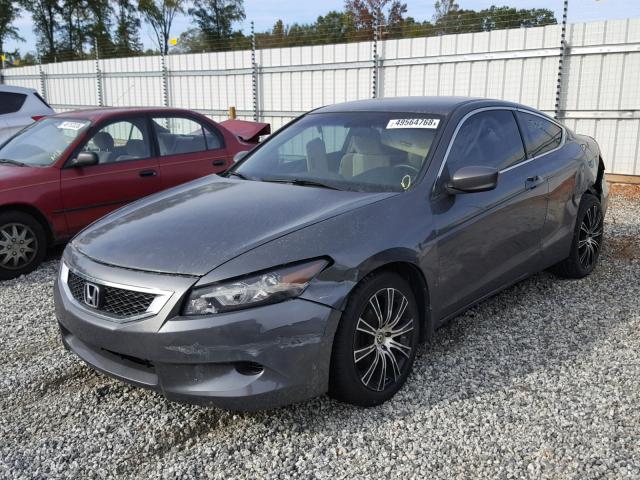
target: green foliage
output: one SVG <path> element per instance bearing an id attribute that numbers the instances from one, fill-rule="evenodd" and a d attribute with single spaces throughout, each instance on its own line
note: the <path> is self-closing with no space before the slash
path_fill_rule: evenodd
<path id="1" fill-rule="evenodd" d="M 31 14 L 34 24 L 34 30 L 37 36 L 41 59 L 46 62 L 53 61 L 57 58 L 58 50 L 58 44 L 56 36 L 60 29 L 59 16 L 61 7 L 57 0 L 22 0 L 21 5 Z"/>
<path id="2" fill-rule="evenodd" d="M 435 27 L 438 34 L 451 34 L 489 31 L 499 29 L 541 26 L 558 23 L 553 13 L 550 9 L 518 9 L 506 6 L 500 7 L 493 6 L 479 11 L 460 9 L 453 0 L 444 0 L 436 3 Z"/>
<path id="3" fill-rule="evenodd" d="M 4 53 L 4 42 L 9 39 L 22 40 L 17 30 L 13 25 L 13 23 L 19 16 L 19 8 L 16 3 L 8 0 L 0 0 L 0 53 Z"/>
<path id="4" fill-rule="evenodd" d="M 188 10 L 186 0 L 20 0 L 20 6 L 32 14 L 40 55 L 45 62 L 84 58 L 95 53 L 96 45 L 100 57 L 146 55 L 159 52 L 168 53 L 174 18 L 186 10 L 193 20 L 193 26 L 181 34 L 177 46 L 170 51 L 178 53 L 201 52 L 251 48 L 251 38 L 235 28 L 245 17 L 244 0 L 190 0 Z M 433 21 L 420 22 L 407 15 L 407 4 L 400 0 L 345 0 L 343 11 L 331 11 L 317 18 L 315 22 L 286 24 L 282 19 L 277 19 L 270 30 L 256 34 L 257 48 L 270 48 L 303 45 L 317 45 L 371 40 L 376 24 L 381 39 L 420 37 L 447 34 L 477 32 L 508 28 L 531 27 L 557 23 L 552 10 L 538 8 L 526 9 L 504 6 L 494 6 L 478 11 L 459 8 L 459 0 L 436 0 Z M 0 0 L 0 51 L 6 39 L 20 39 L 13 23 L 19 14 L 18 3 L 7 0 Z M 144 53 L 140 35 L 142 20 L 152 28 L 157 50 L 147 49 Z"/>
<path id="5" fill-rule="evenodd" d="M 137 13 L 137 7 L 129 0 L 116 0 L 115 5 L 116 25 L 114 39 L 114 54 L 118 56 L 132 56 L 142 53 L 142 45 L 139 34 L 141 23 Z"/>
<path id="6" fill-rule="evenodd" d="M 160 51 L 166 55 L 169 49 L 169 41 L 171 33 L 171 28 L 176 15 L 184 11 L 183 0 L 139 0 L 138 4 L 138 8 L 143 18 L 151 27 L 155 35 L 156 43 Z"/>
<path id="7" fill-rule="evenodd" d="M 244 20 L 245 16 L 243 4 L 243 0 L 195 0 L 194 7 L 189 9 L 188 13 L 193 16 L 201 34 L 200 41 L 211 51 L 223 49 L 228 45 L 228 41 L 234 36 L 233 25 L 235 23 Z"/>

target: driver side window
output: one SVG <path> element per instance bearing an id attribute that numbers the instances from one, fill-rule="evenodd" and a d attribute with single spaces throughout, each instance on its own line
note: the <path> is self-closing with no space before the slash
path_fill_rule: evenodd
<path id="1" fill-rule="evenodd" d="M 466 166 L 488 166 L 502 170 L 521 162 L 526 158 L 521 138 L 513 113 L 509 110 L 490 110 L 474 114 L 466 120 L 458 132 L 446 161 L 446 166 L 450 175 L 460 168 Z"/>
<path id="2" fill-rule="evenodd" d="M 145 159 L 150 157 L 150 145 L 146 119 L 142 118 L 114 122 L 100 129 L 87 143 L 82 150 L 85 152 L 93 152 L 97 154 L 99 160 L 98 164 L 105 164 L 114 163 L 131 160 Z"/>

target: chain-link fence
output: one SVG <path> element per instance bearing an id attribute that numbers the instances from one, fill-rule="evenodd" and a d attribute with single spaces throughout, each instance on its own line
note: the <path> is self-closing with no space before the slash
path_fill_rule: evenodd
<path id="1" fill-rule="evenodd" d="M 499 28 L 512 26 L 510 17 L 502 17 L 491 25 L 473 24 L 456 23 L 440 25 L 438 30 L 427 30 L 424 25 L 393 27 L 375 24 L 371 29 L 353 33 L 337 31 L 301 34 L 299 39 L 253 34 L 232 44 L 208 43 L 205 52 L 111 58 L 106 51 L 84 60 L 5 69 L 4 82 L 36 89 L 59 111 L 97 106 L 171 106 L 197 110 L 216 120 L 225 118 L 230 106 L 235 106 L 239 118 L 266 121 L 276 128 L 308 110 L 324 105 L 365 98 L 416 95 L 456 95 L 499 98 L 524 103 L 556 116 L 576 131 L 596 137 L 602 147 L 609 172 L 639 176 L 640 90 L 637 85 L 640 74 L 640 18 L 567 25 L 566 36 L 562 23 L 539 27 Z M 344 39 L 339 43 L 328 43 L 328 39 Z M 447 33 L 461 30 L 461 24 L 468 33 Z"/>

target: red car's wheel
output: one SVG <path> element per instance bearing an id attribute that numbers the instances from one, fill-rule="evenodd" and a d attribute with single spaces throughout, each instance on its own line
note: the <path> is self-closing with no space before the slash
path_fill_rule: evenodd
<path id="1" fill-rule="evenodd" d="M 7 212 L 0 214 L 0 280 L 11 279 L 30 272 L 40 264 L 46 253 L 47 244 L 45 232 L 41 224 L 34 217 L 22 212 Z"/>

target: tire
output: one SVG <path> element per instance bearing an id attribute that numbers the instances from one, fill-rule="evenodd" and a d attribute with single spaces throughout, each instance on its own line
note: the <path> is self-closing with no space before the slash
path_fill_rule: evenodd
<path id="1" fill-rule="evenodd" d="M 598 198 L 590 194 L 585 194 L 581 200 L 576 218 L 570 253 L 568 257 L 551 268 L 551 272 L 561 277 L 577 279 L 585 277 L 591 273 L 597 265 L 603 242 L 603 224 L 604 218 Z"/>
<path id="2" fill-rule="evenodd" d="M 390 271 L 365 277 L 353 290 L 337 330 L 332 351 L 329 391 L 330 396 L 342 401 L 359 406 L 368 407 L 381 404 L 391 398 L 404 384 L 412 368 L 420 336 L 420 322 L 415 297 L 408 283 L 398 275 Z M 386 307 L 391 304 L 391 311 Z"/>
<path id="3" fill-rule="evenodd" d="M 47 238 L 42 224 L 29 214 L 16 211 L 0 213 L 0 280 L 8 280 L 33 271 L 44 259 L 47 249 Z"/>

